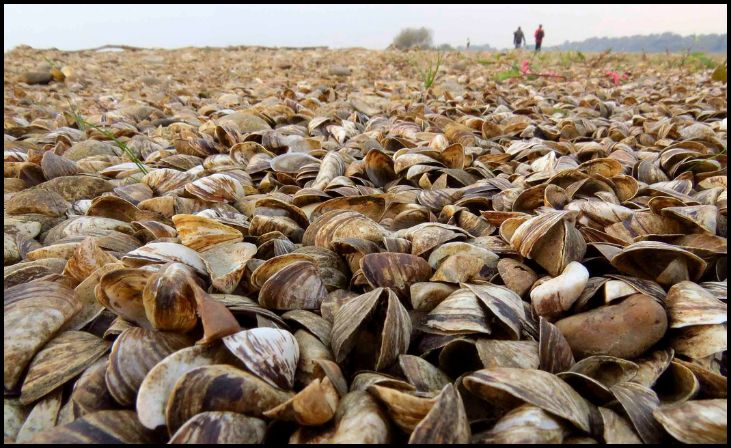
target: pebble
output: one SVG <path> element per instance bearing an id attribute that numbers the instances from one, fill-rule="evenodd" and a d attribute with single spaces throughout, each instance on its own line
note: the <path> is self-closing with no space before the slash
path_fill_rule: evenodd
<path id="1" fill-rule="evenodd" d="M 609 355 L 627 359 L 639 356 L 662 338 L 669 326 L 666 312 L 662 305 L 652 297 L 642 294 L 634 294 L 618 304 L 605 306 L 559 320 L 556 325 L 568 342 L 575 357 L 580 359 L 592 355 Z"/>

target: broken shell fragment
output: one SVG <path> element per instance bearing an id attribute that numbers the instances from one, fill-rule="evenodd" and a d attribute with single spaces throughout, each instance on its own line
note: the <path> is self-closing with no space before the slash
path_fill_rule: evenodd
<path id="1" fill-rule="evenodd" d="M 101 249 L 95 242 L 92 237 L 87 238 L 75 249 L 74 254 L 68 261 L 64 269 L 64 273 L 74 278 L 80 282 L 82 282 L 96 270 L 107 264 L 117 262 L 116 258 Z"/>

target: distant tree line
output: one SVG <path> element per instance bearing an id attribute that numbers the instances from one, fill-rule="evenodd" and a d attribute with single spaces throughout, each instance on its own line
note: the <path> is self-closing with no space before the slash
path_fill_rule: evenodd
<path id="1" fill-rule="evenodd" d="M 638 35 L 614 38 L 604 37 L 596 37 L 576 42 L 567 42 L 546 48 L 547 50 L 566 51 L 599 52 L 610 49 L 616 52 L 643 52 L 653 53 L 669 51 L 678 52 L 689 50 L 694 52 L 727 53 L 727 34 L 711 34 L 684 36 L 669 32 L 660 34 Z M 404 50 L 413 49 L 429 49 L 433 48 L 443 51 L 450 51 L 454 50 L 463 51 L 467 50 L 464 45 L 453 47 L 446 43 L 434 46 L 433 41 L 433 31 L 425 27 L 403 29 L 397 34 L 389 48 Z M 483 52 L 493 52 L 499 50 L 488 44 L 472 44 L 468 51 Z"/>
<path id="2" fill-rule="evenodd" d="M 556 46 L 548 47 L 546 50 L 594 52 L 599 52 L 611 49 L 615 52 L 646 52 L 651 53 L 668 51 L 673 52 L 679 52 L 687 50 L 711 53 L 727 53 L 727 34 L 711 34 L 684 36 L 668 32 L 660 34 L 638 35 L 614 38 L 602 37 L 590 38 L 582 41 L 574 42 L 566 42 Z"/>

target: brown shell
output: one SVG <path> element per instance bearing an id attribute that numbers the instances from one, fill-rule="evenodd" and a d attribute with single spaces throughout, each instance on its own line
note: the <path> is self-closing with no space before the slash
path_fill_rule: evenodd
<path id="1" fill-rule="evenodd" d="M 4 364 L 4 385 L 6 389 L 13 389 L 17 384 L 23 371 L 33 357 L 47 342 L 53 338 L 60 328 L 81 309 L 81 303 L 75 299 L 72 289 L 60 283 L 40 280 L 8 288 L 4 293 L 4 322 L 6 330 L 4 335 L 6 343 L 3 350 Z"/>
<path id="2" fill-rule="evenodd" d="M 74 331 L 68 331 L 60 334 L 52 340 L 33 358 L 22 386 L 20 399 L 21 403 L 28 404 L 33 402 L 59 387 L 80 373 L 98 358 L 102 356 L 109 348 L 109 343 L 89 333 Z"/>
<path id="3" fill-rule="evenodd" d="M 265 281 L 259 294 L 259 303 L 266 308 L 281 310 L 304 309 L 318 309 L 327 292 L 316 265 L 309 261 L 299 261 L 290 264 L 281 269 Z"/>
<path id="4" fill-rule="evenodd" d="M 215 411 L 227 411 L 243 413 L 253 417 L 261 417 L 265 411 L 281 404 L 288 400 L 294 394 L 276 389 L 253 375 L 229 365 L 215 364 L 189 370 L 178 379 L 171 393 L 166 410 L 166 420 L 169 431 L 174 432 L 191 417 L 202 412 Z"/>

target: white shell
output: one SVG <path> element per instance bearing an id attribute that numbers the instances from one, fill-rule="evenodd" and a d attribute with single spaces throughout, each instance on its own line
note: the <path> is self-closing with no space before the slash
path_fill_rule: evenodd
<path id="1" fill-rule="evenodd" d="M 237 357 L 242 360 L 246 367 L 253 373 L 268 383 L 284 389 L 292 389 L 299 356 L 299 347 L 296 339 L 291 333 L 285 330 L 262 327 L 242 331 L 232 335 L 224 337 L 223 341 L 227 348 Z"/>

